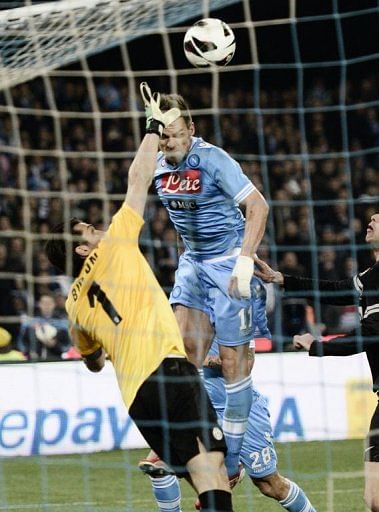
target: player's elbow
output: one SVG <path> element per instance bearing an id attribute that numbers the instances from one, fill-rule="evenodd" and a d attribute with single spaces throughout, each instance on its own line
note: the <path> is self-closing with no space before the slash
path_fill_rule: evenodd
<path id="1" fill-rule="evenodd" d="M 83 357 L 83 360 L 85 364 L 89 371 L 96 373 L 101 371 L 105 364 L 105 352 L 103 348 L 99 348 L 95 353 Z"/>
<path id="2" fill-rule="evenodd" d="M 102 361 L 101 363 L 96 361 L 88 361 L 84 360 L 85 364 L 88 370 L 95 373 L 99 372 L 103 369 L 104 365 L 104 364 Z"/>
<path id="3" fill-rule="evenodd" d="M 262 212 L 262 214 L 266 219 L 269 213 L 269 206 L 265 198 L 260 194 L 260 197 L 258 201 L 259 207 Z"/>

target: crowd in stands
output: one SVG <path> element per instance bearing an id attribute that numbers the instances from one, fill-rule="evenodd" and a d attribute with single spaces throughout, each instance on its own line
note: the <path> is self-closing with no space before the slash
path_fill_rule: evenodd
<path id="1" fill-rule="evenodd" d="M 341 98 L 338 85 L 328 86 L 318 78 L 304 91 L 304 113 L 298 111 L 298 96 L 296 88 L 261 91 L 259 99 L 260 112 L 256 112 L 253 93 L 239 85 L 219 97 L 220 114 L 217 130 L 213 115 L 204 115 L 200 109 L 211 107 L 211 91 L 206 85 L 183 83 L 180 92 L 199 113 L 194 118 L 197 134 L 209 141 L 220 145 L 240 162 L 244 171 L 270 202 L 271 213 L 261 255 L 284 272 L 303 275 L 318 274 L 324 278 L 337 279 L 348 277 L 371 264 L 371 256 L 364 243 L 365 227 L 379 200 L 379 110 L 374 106 L 378 98 L 379 82 L 377 75 L 347 82 L 345 102 L 348 108 L 342 112 L 338 107 Z M 140 110 L 142 120 L 142 105 L 131 105 L 128 83 L 105 78 L 96 81 L 97 105 L 99 112 L 107 114 L 98 125 L 92 113 L 93 107 L 84 79 L 55 78 L 51 80 L 56 107 L 60 114 L 58 130 L 54 117 L 47 114 L 51 107 L 42 80 L 22 84 L 11 89 L 12 103 L 18 109 L 17 124 L 10 113 L 0 113 L 0 143 L 3 148 L 0 159 L 0 316 L 5 321 L 0 323 L 13 337 L 13 346 L 31 359 L 60 359 L 70 348 L 64 304 L 69 282 L 58 276 L 42 251 L 51 226 L 62 221 L 65 210 L 99 227 L 104 226 L 121 201 L 127 185 L 127 172 L 138 141 L 132 120 L 123 115 L 125 111 Z M 357 309 L 341 310 L 321 308 L 321 317 L 305 302 L 288 299 L 283 303 L 279 317 L 274 302 L 281 299 L 269 290 L 268 307 L 273 334 L 281 332 L 287 337 L 313 326 L 329 325 L 331 332 L 347 332 L 356 321 Z M 142 237 L 144 250 L 164 289 L 169 293 L 177 264 L 176 234 L 152 190 Z M 99 193 L 105 192 L 110 196 L 108 203 Z M 6 106 L 5 97 L 0 97 L 0 103 Z"/>

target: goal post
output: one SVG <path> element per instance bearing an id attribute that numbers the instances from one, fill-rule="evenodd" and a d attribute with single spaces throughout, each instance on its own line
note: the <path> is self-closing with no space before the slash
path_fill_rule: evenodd
<path id="1" fill-rule="evenodd" d="M 166 28 L 198 15 L 208 14 L 210 10 L 231 5 L 239 0 L 192 0 L 188 2 L 178 2 L 174 0 L 93 0 L 61 0 L 7 10 L 0 13 L 0 88 L 9 87 L 47 73 L 52 70 L 117 45 L 151 33 L 162 31 Z"/>

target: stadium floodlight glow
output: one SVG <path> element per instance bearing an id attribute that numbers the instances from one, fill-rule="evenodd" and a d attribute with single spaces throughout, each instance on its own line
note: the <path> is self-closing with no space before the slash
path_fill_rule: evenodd
<path id="1" fill-rule="evenodd" d="M 6 88 L 31 79 L 57 68 L 124 42 L 152 33 L 157 30 L 177 24 L 204 12 L 205 3 L 209 10 L 221 8 L 236 3 L 241 0 L 193 0 L 187 3 L 178 2 L 174 0 L 146 0 L 142 3 L 138 0 L 64 0 L 57 2 L 50 2 L 7 10 L 0 12 L 0 88 Z"/>

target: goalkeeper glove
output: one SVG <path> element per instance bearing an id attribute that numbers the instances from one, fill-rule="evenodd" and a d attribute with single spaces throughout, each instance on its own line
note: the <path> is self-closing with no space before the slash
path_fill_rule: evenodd
<path id="1" fill-rule="evenodd" d="M 146 133 L 154 133 L 160 136 L 162 136 L 163 129 L 180 117 L 182 112 L 177 108 L 172 108 L 166 112 L 162 112 L 160 109 L 160 94 L 156 93 L 152 94 L 150 88 L 146 82 L 142 82 L 140 85 L 140 91 L 144 103 L 146 116 Z"/>
<path id="2" fill-rule="evenodd" d="M 239 255 L 237 259 L 236 263 L 232 272 L 232 277 L 235 277 L 237 281 L 237 287 L 239 294 L 242 299 L 251 299 L 251 290 L 250 286 L 251 280 L 254 274 L 254 260 L 247 256 L 243 256 Z"/>

